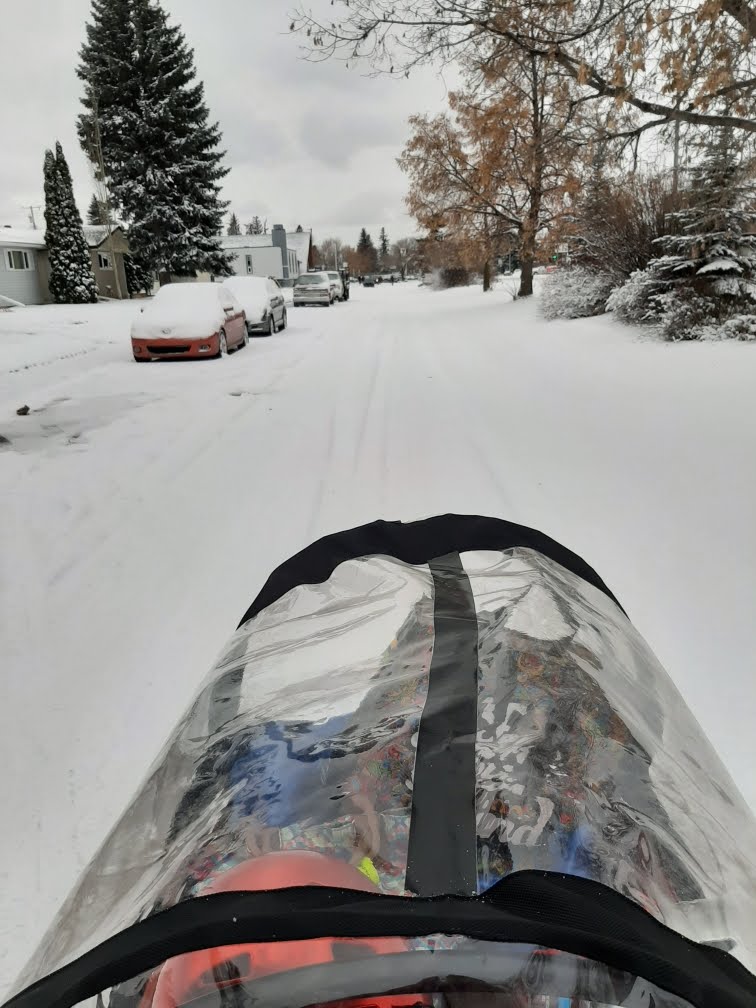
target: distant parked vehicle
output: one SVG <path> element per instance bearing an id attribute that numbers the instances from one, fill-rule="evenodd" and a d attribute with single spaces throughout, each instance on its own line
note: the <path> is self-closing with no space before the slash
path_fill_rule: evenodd
<path id="1" fill-rule="evenodd" d="M 225 284 L 206 282 L 170 283 L 160 288 L 153 299 L 146 305 L 131 327 L 132 350 L 136 361 L 143 362 L 163 359 L 172 360 L 185 358 L 222 357 L 232 349 L 240 349 L 247 345 L 248 340 L 244 310 L 232 292 Z"/>
<path id="2" fill-rule="evenodd" d="M 237 276 L 226 278 L 219 282 L 228 288 L 237 299 L 245 312 L 248 335 L 271 335 L 287 327 L 287 311 L 283 291 L 275 279 L 255 276 Z"/>
<path id="3" fill-rule="evenodd" d="M 370 287 L 372 288 L 376 286 L 374 277 L 370 276 L 365 276 L 363 282 L 363 287 Z"/>
<path id="4" fill-rule="evenodd" d="M 342 278 L 338 271 L 328 271 L 327 274 L 331 283 L 331 287 L 334 296 L 334 300 L 343 301 L 344 299 L 344 286 Z"/>
<path id="5" fill-rule="evenodd" d="M 304 274 L 298 278 L 294 286 L 293 297 L 294 306 L 301 306 L 309 304 L 317 304 L 329 306 L 333 303 L 334 296 L 329 275 L 323 271 Z"/>

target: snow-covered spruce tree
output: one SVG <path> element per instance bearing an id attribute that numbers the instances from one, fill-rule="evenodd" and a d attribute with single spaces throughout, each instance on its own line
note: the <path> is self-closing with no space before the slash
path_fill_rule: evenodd
<path id="1" fill-rule="evenodd" d="M 379 236 L 379 246 L 378 250 L 381 264 L 385 264 L 386 259 L 388 258 L 390 247 L 390 243 L 384 226 L 382 227 Z"/>
<path id="2" fill-rule="evenodd" d="M 97 178 L 100 174 L 99 155 L 101 149 L 108 180 L 122 179 L 127 152 L 129 125 L 138 114 L 140 87 L 134 72 L 135 40 L 132 10 L 134 0 L 92 0 L 91 20 L 86 26 L 86 40 L 81 49 L 77 74 L 84 83 L 82 102 L 84 110 L 77 122 L 79 139 L 84 152 L 92 163 Z M 116 195 L 111 188 L 111 199 L 116 203 Z"/>
<path id="3" fill-rule="evenodd" d="M 93 273 L 89 249 L 83 233 L 81 217 L 75 203 L 71 176 L 61 145 L 57 142 L 55 153 L 49 150 L 45 154 L 44 175 L 46 234 L 49 268 L 49 288 L 56 303 L 93 303 L 98 300 L 96 280 Z"/>
<path id="4" fill-rule="evenodd" d="M 734 334 L 749 339 L 756 307 L 753 285 L 756 281 L 756 234 L 750 233 L 756 229 L 756 182 L 753 160 L 745 155 L 731 128 L 709 130 L 702 143 L 702 158 L 690 172 L 690 184 L 683 196 L 684 207 L 669 215 L 670 232 L 656 242 L 664 254 L 650 262 L 645 277 L 635 277 L 635 285 L 648 300 L 648 319 L 661 321 L 663 334 L 670 340 L 698 339 L 724 325 L 723 335 Z"/>
<path id="5" fill-rule="evenodd" d="M 199 270 L 222 276 L 229 273 L 229 258 L 222 250 L 219 242 L 226 205 L 220 198 L 220 185 L 228 170 L 223 167 L 218 125 L 210 122 L 202 84 L 197 82 L 193 54 L 179 28 L 170 24 L 158 0 L 94 0 L 92 24 L 88 28 L 88 44 L 83 47 L 79 75 L 85 83 L 85 110 L 80 130 L 84 139 L 94 131 L 96 117 L 108 181 L 114 201 L 128 225 L 131 249 L 136 259 L 169 279 L 173 275 L 195 275 Z M 121 99 L 106 79 L 109 56 L 116 65 L 115 78 L 125 85 Z"/>
<path id="6" fill-rule="evenodd" d="M 378 252 L 375 247 L 371 237 L 364 227 L 362 227 L 356 248 L 357 254 L 359 258 L 359 268 L 362 273 L 369 273 L 375 271 L 378 266 Z"/>
<path id="7" fill-rule="evenodd" d="M 241 235 L 241 227 L 237 215 L 234 213 L 232 213 L 229 223 L 228 230 L 228 236 L 237 236 Z"/>

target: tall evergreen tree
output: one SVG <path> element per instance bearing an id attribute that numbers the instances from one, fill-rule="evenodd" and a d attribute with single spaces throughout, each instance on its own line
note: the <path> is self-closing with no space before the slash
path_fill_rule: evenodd
<path id="1" fill-rule="evenodd" d="M 94 226 L 107 224 L 107 210 L 104 203 L 98 199 L 96 195 L 93 195 L 87 213 L 87 223 Z"/>
<path id="2" fill-rule="evenodd" d="M 241 229 L 239 221 L 235 213 L 232 213 L 229 224 L 228 231 L 228 236 L 236 236 L 241 235 Z"/>
<path id="3" fill-rule="evenodd" d="M 135 38 L 133 14 L 133 0 L 92 0 L 91 22 L 86 25 L 86 40 L 80 51 L 80 63 L 76 73 L 84 83 L 82 102 L 84 109 L 78 120 L 79 139 L 85 153 L 99 174 L 97 145 L 100 141 L 108 175 L 122 175 L 125 156 L 127 122 L 139 114 L 140 84 L 134 72 L 135 52 Z"/>
<path id="4" fill-rule="evenodd" d="M 84 148 L 91 154 L 94 135 L 98 134 L 113 200 L 128 223 L 131 248 L 139 261 L 169 275 L 194 275 L 198 270 L 224 275 L 230 271 L 228 256 L 222 251 L 219 240 L 226 205 L 220 198 L 220 185 L 228 170 L 223 167 L 218 125 L 210 122 L 202 84 L 197 82 L 193 54 L 179 28 L 170 24 L 158 0 L 93 0 L 92 18 L 78 71 L 85 84 L 84 109 L 79 130 Z"/>
<path id="5" fill-rule="evenodd" d="M 749 335 L 756 327 L 756 233 L 756 182 L 753 165 L 729 126 L 708 131 L 702 142 L 701 160 L 690 172 L 690 186 L 682 195 L 685 206 L 668 217 L 671 232 L 657 240 L 663 255 L 651 262 L 643 276 L 643 293 L 650 306 L 649 314 L 662 320 L 664 334 L 671 339 L 690 339 L 700 337 L 703 327 L 720 324 L 737 315 L 745 320 L 743 333 L 733 330 L 733 335 Z"/>
<path id="6" fill-rule="evenodd" d="M 390 249 L 390 243 L 384 226 L 383 228 L 382 226 L 379 237 L 379 247 L 378 249 L 381 262 L 382 262 L 388 257 Z"/>
<path id="7" fill-rule="evenodd" d="M 362 228 L 360 234 L 357 245 L 358 261 L 362 272 L 368 273 L 377 269 L 378 258 L 378 254 L 371 237 L 364 227 Z"/>
<path id="8" fill-rule="evenodd" d="M 49 288 L 56 303 L 93 303 L 97 301 L 97 287 L 92 267 L 89 249 L 84 235 L 81 217 L 75 203 L 71 176 L 61 145 L 57 142 L 55 153 L 50 150 L 45 153 L 44 176 L 46 233 L 49 268 Z"/>
<path id="9" fill-rule="evenodd" d="M 255 215 L 252 220 L 247 226 L 246 231 L 247 235 L 261 235 L 267 233 L 267 222 L 264 223 L 259 216 Z"/>

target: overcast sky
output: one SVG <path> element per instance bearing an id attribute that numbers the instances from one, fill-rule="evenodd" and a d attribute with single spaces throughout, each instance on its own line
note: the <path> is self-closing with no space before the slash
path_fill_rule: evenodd
<path id="1" fill-rule="evenodd" d="M 315 64 L 303 60 L 300 39 L 287 33 L 294 0 L 163 0 L 164 6 L 181 25 L 196 54 L 198 75 L 205 82 L 210 114 L 220 122 L 230 170 L 224 195 L 244 223 L 256 214 L 292 229 L 298 225 L 314 228 L 316 240 L 334 234 L 353 244 L 362 225 L 376 237 L 382 225 L 393 239 L 415 232 L 403 209 L 406 180 L 394 162 L 408 136 L 407 118 L 413 113 L 440 110 L 446 94 L 445 80 L 427 71 L 407 80 L 376 79 L 334 62 Z M 84 213 L 93 192 L 88 165 L 79 149 L 75 133 L 81 89 L 75 70 L 91 0 L 25 0 L 3 3 L 3 41 L 0 74 L 3 114 L 0 162 L 0 225 L 28 226 L 28 205 L 43 203 L 42 164 L 45 149 L 60 139 L 71 167 L 80 208 Z M 311 7 L 334 16 L 330 0 L 311 0 Z M 38 208 L 37 225 L 45 226 Z"/>

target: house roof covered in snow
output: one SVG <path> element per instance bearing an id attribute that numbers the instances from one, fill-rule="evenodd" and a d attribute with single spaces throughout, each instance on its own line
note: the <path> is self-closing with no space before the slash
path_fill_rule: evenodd
<path id="1" fill-rule="evenodd" d="M 98 248 L 108 237 L 108 230 L 107 226 L 101 225 L 84 225 L 83 230 L 87 243 L 90 248 Z M 111 230 L 113 234 L 122 233 L 122 226 L 114 224 Z"/>
<path id="2" fill-rule="evenodd" d="M 312 234 L 311 230 L 305 230 L 300 232 L 287 232 L 287 246 L 295 252 L 300 263 L 305 271 L 308 266 L 310 246 Z"/>
<path id="3" fill-rule="evenodd" d="M 271 247 L 273 244 L 270 234 L 265 235 L 222 235 L 220 241 L 222 248 L 227 249 L 256 248 L 263 247 Z"/>
<path id="4" fill-rule="evenodd" d="M 17 247 L 37 248 L 41 249 L 45 247 L 45 234 L 44 230 L 22 229 L 0 227 L 0 245 L 6 246 L 11 245 Z"/>

